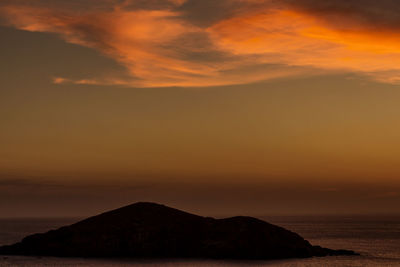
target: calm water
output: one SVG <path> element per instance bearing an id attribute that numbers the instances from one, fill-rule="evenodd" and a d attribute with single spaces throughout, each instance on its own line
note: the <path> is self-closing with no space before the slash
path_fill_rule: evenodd
<path id="1" fill-rule="evenodd" d="M 400 266 L 400 217 L 388 216 L 366 216 L 332 217 L 294 216 L 292 217 L 262 217 L 267 221 L 277 224 L 298 233 L 314 244 L 336 249 L 350 249 L 359 252 L 362 256 L 340 257 L 331 257 L 304 259 L 272 261 L 268 262 L 259 261 L 253 262 L 211 261 L 201 260 L 189 261 L 185 260 L 161 261 L 105 260 L 79 259 L 42 258 L 36 257 L 8 257 L 0 256 L 0 266 L 121 266 L 222 266 L 266 266 L 295 267 L 305 266 L 316 267 L 325 266 L 329 267 L 362 266 Z M 75 222 L 78 219 L 19 219 L 17 220 L 0 220 L 0 245 L 8 244 L 18 241 L 29 233 L 42 232 Z"/>

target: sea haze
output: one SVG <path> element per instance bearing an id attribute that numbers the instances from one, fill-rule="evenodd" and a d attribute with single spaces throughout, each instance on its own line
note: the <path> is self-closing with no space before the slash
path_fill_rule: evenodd
<path id="1" fill-rule="evenodd" d="M 272 261 L 257 261 L 253 262 L 237 261 L 183 260 L 147 261 L 138 261 L 126 259 L 120 260 L 86 259 L 74 258 L 34 257 L 0 256 L 0 266 L 161 266 L 241 266 L 245 265 L 254 266 L 280 266 L 285 267 L 294 266 L 373 266 L 400 266 L 400 216 L 267 216 L 259 218 L 284 227 L 298 233 L 313 244 L 336 249 L 349 249 L 361 253 L 361 256 L 346 256 L 288 260 Z M 10 244 L 19 240 L 28 234 L 45 231 L 76 222 L 80 218 L 69 218 L 59 219 L 0 219 L 0 245 Z"/>

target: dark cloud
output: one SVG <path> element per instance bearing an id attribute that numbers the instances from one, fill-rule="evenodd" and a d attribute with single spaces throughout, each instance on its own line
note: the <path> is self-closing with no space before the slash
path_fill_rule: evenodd
<path id="1" fill-rule="evenodd" d="M 115 4 L 119 4 L 123 2 L 123 0 L 96 0 L 95 2 L 90 0 L 70 0 L 66 1 L 62 0 L 41 0 L 37 1 L 27 0 L 1 0 L 0 6 L 15 5 L 19 5 L 44 8 L 53 9 L 65 10 L 66 9 L 73 9 L 77 12 L 85 12 L 99 10 L 107 10 L 112 9 Z"/>
<path id="2" fill-rule="evenodd" d="M 264 12 L 273 8 L 279 8 L 283 3 L 282 1 L 270 0 L 258 0 L 256 1 L 252 0 L 248 1 L 238 0 L 221 0 L 217 1 L 213 0 L 189 0 L 177 9 L 183 13 L 182 17 L 194 24 L 203 27 L 208 27 L 223 20 L 239 16 L 239 17 L 252 12 Z"/>
<path id="3" fill-rule="evenodd" d="M 154 10 L 158 10 L 173 9 L 180 5 L 178 4 L 180 3 L 176 2 L 167 0 L 137 0 L 133 1 L 119 1 L 123 3 L 122 7 L 127 10 Z"/>
<path id="4" fill-rule="evenodd" d="M 400 27 L 400 6 L 398 1 L 394 0 L 383 0 L 379 1 L 371 0 L 345 0 L 347 1 L 327 0 L 323 1 L 317 0 L 285 0 L 289 5 L 303 11 L 311 14 L 342 28 L 350 28 L 354 27 L 354 23 L 370 28 L 396 28 Z"/>
<path id="5" fill-rule="evenodd" d="M 384 0 L 380 1 L 370 0 L 327 0 L 323 1 L 319 0 L 263 0 L 257 1 L 223 0 L 219 1 L 207 0 L 200 1 L 196 0 L 189 0 L 179 8 L 184 12 L 184 17 L 189 21 L 195 24 L 203 26 L 209 26 L 222 20 L 252 12 L 267 12 L 272 9 L 290 8 L 294 8 L 300 11 L 306 12 L 319 18 L 328 21 L 336 26 L 347 27 L 353 27 L 354 23 L 361 24 L 370 27 L 400 27 L 400 6 L 398 1 L 394 0 Z"/>
<path id="6" fill-rule="evenodd" d="M 129 182 L 113 182 L 102 185 L 76 185 L 43 186 L 35 188 L 23 183 L 10 189 L 0 187 L 0 208 L 4 217 L 21 216 L 89 216 L 110 209 L 140 201 L 152 201 L 169 205 L 208 216 L 252 215 L 293 214 L 363 213 L 380 212 L 394 213 L 399 211 L 400 192 L 397 184 L 360 183 L 295 182 L 280 182 L 267 180 L 261 183 L 242 183 L 178 182 L 160 182 L 152 184 L 136 184 Z M 13 181 L 4 182 L 8 184 L 16 184 L 21 183 Z"/>
<path id="7" fill-rule="evenodd" d="M 190 0 L 181 6 L 180 11 L 183 12 L 183 17 L 187 20 L 194 24 L 205 27 L 209 26 L 219 21 L 230 17 L 234 14 L 239 10 L 243 8 L 243 5 L 238 4 L 237 1 L 221 0 L 222 1 L 208 0 L 204 0 L 200 1 L 196 0 Z"/>
<path id="8" fill-rule="evenodd" d="M 0 4 L 0 6 L 15 5 L 20 5 L 62 10 L 68 9 L 77 12 L 93 12 L 101 10 L 112 10 L 117 7 L 126 10 L 171 10 L 181 12 L 182 18 L 196 25 L 206 27 L 225 19 L 236 16 L 240 16 L 249 12 L 264 12 L 269 9 L 284 8 L 289 6 L 314 15 L 330 21 L 335 24 L 343 25 L 350 20 L 354 20 L 360 23 L 365 23 L 370 25 L 396 27 L 400 27 L 400 6 L 398 0 L 383 0 L 379 1 L 371 0 L 327 0 L 323 1 L 317 0 L 261 0 L 257 1 L 251 0 L 222 0 L 218 1 L 212 0 L 189 0 L 180 2 L 171 0 L 98 0 L 94 2 L 90 0 L 41 0 L 37 1 L 27 0 L 3 0 Z"/>

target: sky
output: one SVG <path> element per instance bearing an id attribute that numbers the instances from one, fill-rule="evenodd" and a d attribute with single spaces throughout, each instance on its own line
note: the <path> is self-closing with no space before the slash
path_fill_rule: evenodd
<path id="1" fill-rule="evenodd" d="M 138 201 L 153 201 L 205 215 L 333 214 L 400 213 L 400 85 L 400 7 L 395 0 L 370 1 L 264 0 L 97 0 L 1 0 L 0 8 L 0 217 L 85 216 Z"/>

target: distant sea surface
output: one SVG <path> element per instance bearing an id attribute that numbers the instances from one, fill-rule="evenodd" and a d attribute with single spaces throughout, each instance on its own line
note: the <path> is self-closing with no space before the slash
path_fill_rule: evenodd
<path id="1" fill-rule="evenodd" d="M 400 216 L 281 216 L 268 216 L 259 218 L 298 233 L 313 244 L 335 249 L 349 249 L 358 252 L 362 256 L 347 256 L 268 261 L 238 261 L 202 260 L 182 260 L 150 261 L 89 259 L 75 258 L 33 257 L 5 256 L 0 256 L 0 266 L 95 266 L 169 266 L 248 266 L 311 267 L 335 267 L 358 266 L 362 267 L 377 266 L 381 267 L 390 266 L 400 267 Z M 0 245 L 15 243 L 27 235 L 39 232 L 43 232 L 76 222 L 79 219 L 0 219 Z"/>

